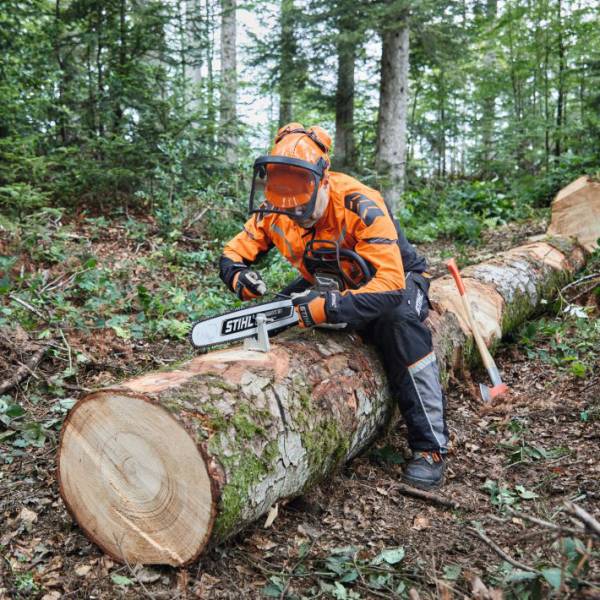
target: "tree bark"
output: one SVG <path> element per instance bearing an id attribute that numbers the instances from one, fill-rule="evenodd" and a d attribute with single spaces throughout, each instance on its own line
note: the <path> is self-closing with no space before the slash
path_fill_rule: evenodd
<path id="1" fill-rule="evenodd" d="M 486 51 L 483 58 L 484 74 L 483 78 L 485 83 L 483 88 L 481 128 L 482 158 L 482 173 L 485 177 L 491 175 L 490 168 L 490 163 L 492 162 L 495 148 L 494 143 L 494 127 L 496 120 L 495 106 L 496 100 L 496 91 L 494 83 L 496 75 L 497 59 L 495 50 L 492 48 Z M 496 16 L 497 12 L 497 0 L 491 0 L 486 3 L 487 10 L 486 17 L 487 26 L 491 27 Z"/>
<path id="2" fill-rule="evenodd" d="M 355 22 L 352 18 L 348 24 L 341 18 L 339 36 L 337 46 L 338 66 L 336 96 L 336 124 L 333 167 L 338 170 L 354 169 L 355 164 L 354 111 L 356 42 L 352 37 L 351 25 Z"/>
<path id="3" fill-rule="evenodd" d="M 279 95 L 279 116 L 278 114 L 279 128 L 293 121 L 293 105 L 294 89 L 298 75 L 295 71 L 295 54 L 297 50 L 294 27 L 294 7 L 293 0 L 281 0 L 280 13 L 280 33 L 279 56 L 279 83 L 278 87 Z"/>
<path id="4" fill-rule="evenodd" d="M 400 197 L 403 191 L 406 165 L 406 145 L 408 102 L 409 42 L 409 26 L 406 16 L 399 27 L 382 32 L 382 52 L 380 72 L 381 73 L 376 166 L 383 179 L 383 194 L 395 213 L 401 208 Z"/>
<path id="5" fill-rule="evenodd" d="M 220 140 L 225 149 L 226 160 L 230 163 L 235 163 L 237 159 L 237 113 L 236 109 L 237 97 L 236 35 L 236 0 L 222 0 L 221 5 L 222 10 L 221 31 L 221 85 L 220 108 Z"/>
<path id="6" fill-rule="evenodd" d="M 186 64 L 186 79 L 191 82 L 191 106 L 195 111 L 199 111 L 202 107 L 202 87 L 203 79 L 201 67 L 202 63 L 200 54 L 202 50 L 202 45 L 208 43 L 203 38 L 202 8 L 200 0 L 186 0 L 185 4 L 186 22 L 186 31 L 188 54 Z"/>
<path id="7" fill-rule="evenodd" d="M 130 563 L 182 565 L 194 560 L 210 542 L 215 544 L 233 535 L 268 511 L 276 503 L 302 493 L 369 446 L 389 421 L 393 410 L 380 362 L 372 347 L 364 345 L 355 333 L 292 330 L 274 339 L 269 354 L 248 351 L 237 347 L 203 355 L 169 370 L 151 373 L 84 397 L 73 408 L 63 426 L 58 454 L 58 475 L 63 501 L 87 535 L 112 557 Z M 466 268 L 461 272 L 481 333 L 489 347 L 532 314 L 585 264 L 584 250 L 570 238 L 548 237 L 514 248 L 486 262 Z M 433 281 L 430 293 L 433 306 L 428 322 L 444 381 L 476 359 L 475 347 L 454 282 L 448 275 Z M 589 221 L 589 211 L 582 216 Z"/>
<path id="8" fill-rule="evenodd" d="M 558 165 L 562 150 L 562 142 L 564 119 L 565 91 L 565 49 L 562 18 L 562 1 L 558 0 L 557 7 L 557 22 L 558 44 L 558 60 L 557 95 L 556 120 L 556 132 L 554 152 L 555 161 Z"/>

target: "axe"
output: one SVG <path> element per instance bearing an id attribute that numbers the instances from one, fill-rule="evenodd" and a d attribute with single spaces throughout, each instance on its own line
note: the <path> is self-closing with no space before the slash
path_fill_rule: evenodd
<path id="1" fill-rule="evenodd" d="M 488 402 L 508 391 L 508 386 L 502 382 L 500 374 L 494 361 L 486 345 L 481 336 L 478 328 L 473 318 L 470 304 L 467 297 L 465 288 L 456 263 L 453 257 L 446 264 L 447 268 L 454 279 L 459 292 L 468 321 L 470 327 L 480 353 L 484 365 L 490 377 L 493 387 L 487 386 L 481 383 L 479 385 L 482 398 L 484 402 Z"/>

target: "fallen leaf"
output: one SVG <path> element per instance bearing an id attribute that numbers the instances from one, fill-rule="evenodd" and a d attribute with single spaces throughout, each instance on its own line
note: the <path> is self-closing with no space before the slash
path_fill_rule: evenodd
<path id="1" fill-rule="evenodd" d="M 19 514 L 19 519 L 27 525 L 31 526 L 30 525 L 36 522 L 38 517 L 37 513 L 23 506 Z"/>
<path id="2" fill-rule="evenodd" d="M 453 600 L 453 595 L 449 587 L 442 582 L 440 582 L 439 585 L 439 596 L 440 600 Z"/>
<path id="3" fill-rule="evenodd" d="M 199 582 L 194 586 L 193 593 L 195 597 L 202 600 L 206 599 L 207 600 L 213 596 L 210 592 L 212 588 L 220 582 L 220 579 L 211 576 L 203 572 Z"/>
<path id="4" fill-rule="evenodd" d="M 308 524 L 304 523 L 298 526 L 297 531 L 302 535 L 310 538 L 314 540 L 321 536 L 321 531 L 315 528 Z"/>
<path id="5" fill-rule="evenodd" d="M 431 527 L 429 519 L 423 515 L 418 515 L 414 517 L 412 528 L 417 531 L 420 531 Z"/>
<path id="6" fill-rule="evenodd" d="M 155 570 L 148 568 L 144 567 L 138 569 L 134 571 L 136 580 L 141 583 L 153 583 L 159 580 L 162 575 Z"/>
<path id="7" fill-rule="evenodd" d="M 188 588 L 189 578 L 189 571 L 185 568 L 180 568 L 177 575 L 177 584 L 178 590 L 183 598 L 187 596 L 186 592 Z"/>
<path id="8" fill-rule="evenodd" d="M 19 534 L 19 530 L 17 529 L 0 537 L 0 546 L 8 546 L 9 542 L 15 537 Z"/>
<path id="9" fill-rule="evenodd" d="M 134 582 L 129 578 L 125 576 L 117 574 L 112 574 L 111 577 L 112 582 L 120 586 L 128 586 L 133 584 Z"/>
<path id="10" fill-rule="evenodd" d="M 264 525 L 264 528 L 269 528 L 272 524 L 278 515 L 278 504 L 274 504 L 269 511 L 267 518 Z"/>
<path id="11" fill-rule="evenodd" d="M 60 599 L 62 595 L 60 592 L 56 591 L 52 591 L 48 593 L 47 592 L 44 596 L 43 595 L 41 600 L 58 600 Z"/>
<path id="12" fill-rule="evenodd" d="M 80 577 L 84 577 L 85 576 L 91 571 L 92 567 L 91 565 L 81 565 L 75 569 L 75 573 Z"/>
<path id="13" fill-rule="evenodd" d="M 252 540 L 255 547 L 261 550 L 266 551 L 272 549 L 278 545 L 278 544 L 267 538 L 260 537 L 258 536 L 254 536 L 256 537 Z"/>
<path id="14" fill-rule="evenodd" d="M 471 582 L 472 593 L 472 597 L 477 600 L 487 600 L 489 593 L 488 589 L 481 580 L 478 576 L 474 576 Z"/>

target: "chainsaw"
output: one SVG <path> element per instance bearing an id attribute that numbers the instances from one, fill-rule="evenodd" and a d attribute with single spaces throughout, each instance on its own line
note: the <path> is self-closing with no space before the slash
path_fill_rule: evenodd
<path id="1" fill-rule="evenodd" d="M 297 324 L 299 320 L 293 305 L 293 294 L 289 296 L 281 293 L 276 300 L 256 304 L 231 311 L 221 315 L 200 320 L 193 324 L 190 335 L 191 344 L 202 351 L 206 351 L 212 347 L 243 340 L 246 349 L 268 352 L 270 348 L 269 333 L 274 334 Z M 337 291 L 349 288 L 354 289 L 362 285 L 372 277 L 373 271 L 363 258 L 351 250 L 340 248 L 337 243 L 324 240 L 314 240 L 307 244 L 304 261 L 315 280 L 313 288 L 320 292 Z M 345 323 L 323 324 L 318 327 L 332 329 L 341 329 L 346 327 Z M 342 264 L 345 259 L 349 264 Z"/>
<path id="2" fill-rule="evenodd" d="M 269 348 L 269 333 L 275 333 L 297 324 L 298 318 L 291 297 L 257 304 L 228 312 L 222 315 L 197 321 L 192 327 L 190 339 L 193 346 L 202 350 L 207 350 L 213 346 L 246 340 L 245 345 L 247 349 L 259 350 L 267 352 Z M 246 338 L 256 338 L 250 341 Z"/>

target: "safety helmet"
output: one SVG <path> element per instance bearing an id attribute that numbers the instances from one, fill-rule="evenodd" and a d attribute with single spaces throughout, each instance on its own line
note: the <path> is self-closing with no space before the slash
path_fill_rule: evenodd
<path id="1" fill-rule="evenodd" d="M 314 210 L 319 188 L 326 179 L 326 172 L 330 165 L 328 153 L 331 146 L 331 137 L 322 127 L 314 126 L 306 129 L 299 123 L 291 123 L 278 130 L 270 155 L 261 156 L 255 160 L 249 206 L 249 213 L 273 213 L 284 214 L 296 220 L 309 219 Z M 258 208 L 254 207 L 257 199 Z"/>

